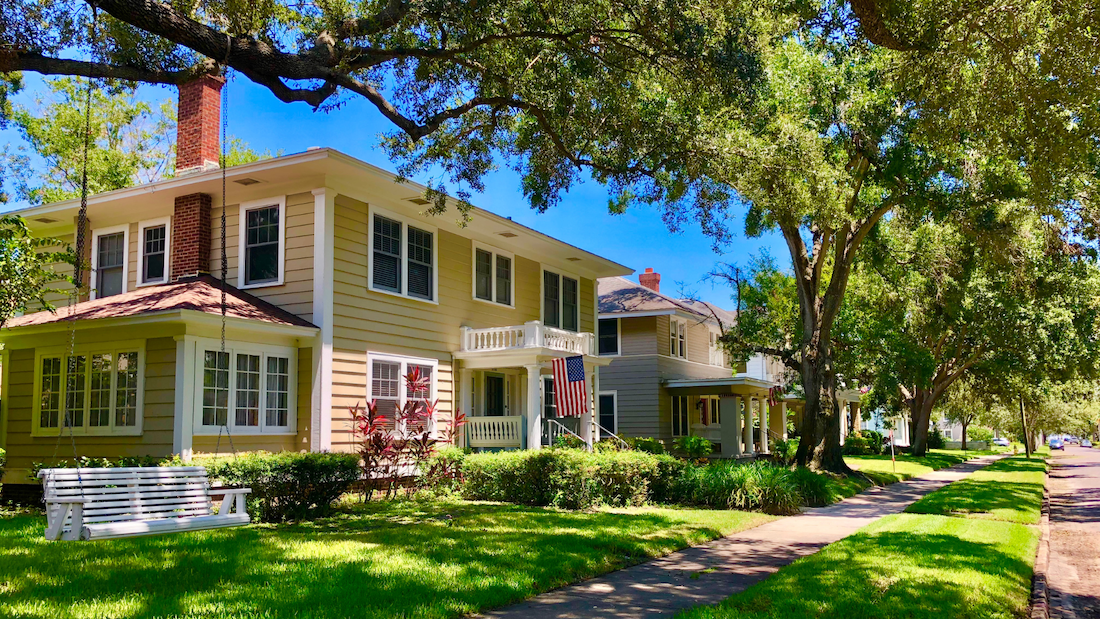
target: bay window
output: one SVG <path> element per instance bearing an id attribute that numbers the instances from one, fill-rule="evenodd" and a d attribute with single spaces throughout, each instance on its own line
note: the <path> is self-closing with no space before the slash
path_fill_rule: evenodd
<path id="1" fill-rule="evenodd" d="M 296 373 L 296 349 L 240 343 L 228 343 L 224 352 L 220 350 L 219 342 L 202 342 L 198 349 L 199 400 L 202 413 L 195 416 L 196 434 L 215 434 L 224 426 L 236 434 L 295 433 L 296 429 L 292 376 Z"/>
<path id="2" fill-rule="evenodd" d="M 35 434 L 55 434 L 71 425 L 74 434 L 140 434 L 140 402 L 141 398 L 139 362 L 142 348 L 138 343 L 119 343 L 101 348 L 82 347 L 69 357 L 68 351 L 43 351 L 37 356 L 35 379 Z"/>

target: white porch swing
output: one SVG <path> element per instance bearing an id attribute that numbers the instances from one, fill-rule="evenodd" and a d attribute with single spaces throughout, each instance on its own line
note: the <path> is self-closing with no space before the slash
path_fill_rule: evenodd
<path id="1" fill-rule="evenodd" d="M 216 489 L 211 491 L 206 469 L 200 466 L 178 467 L 55 468 L 39 470 L 38 477 L 42 479 L 47 515 L 46 540 L 85 540 L 119 538 L 239 526 L 250 523 L 244 499 L 251 489 Z M 90 119 L 93 82 L 89 77 L 85 105 L 84 159 L 76 244 L 77 256 L 70 308 L 76 305 L 82 285 L 88 190 L 87 160 L 90 146 Z M 225 148 L 227 97 L 223 96 L 222 135 L 222 162 L 221 269 L 222 288 L 221 307 L 222 319 L 221 352 L 225 352 L 226 282 Z M 75 369 L 75 320 L 70 326 L 68 369 L 71 374 Z M 79 461 L 72 425 L 71 411 L 66 407 L 65 424 L 69 429 L 74 459 Z M 92 32 L 94 45 L 98 13 L 92 3 Z M 223 495 L 222 502 L 215 513 L 211 495 Z M 59 430 L 54 460 L 62 437 Z M 230 445 L 236 458 L 236 451 L 229 434 Z M 221 430 L 215 451 L 220 449 Z"/>

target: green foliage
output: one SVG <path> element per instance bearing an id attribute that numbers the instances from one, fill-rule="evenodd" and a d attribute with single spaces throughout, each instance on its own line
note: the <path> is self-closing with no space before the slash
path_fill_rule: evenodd
<path id="1" fill-rule="evenodd" d="M 86 81 L 80 78 L 47 79 L 45 92 L 37 97 L 34 108 L 15 106 L 10 120 L 26 144 L 6 153 L 6 165 L 10 174 L 6 179 L 16 198 L 38 204 L 53 202 L 79 196 L 84 155 Z M 142 182 L 150 182 L 170 175 L 174 168 L 173 146 L 175 131 L 174 109 L 168 101 L 152 104 L 139 98 L 135 86 L 101 85 L 93 90 L 91 111 L 91 143 L 87 161 L 89 193 L 93 194 L 122 188 Z"/>
<path id="2" fill-rule="evenodd" d="M 555 437 L 553 446 L 556 448 L 577 449 L 586 449 L 587 446 L 583 439 L 573 434 L 561 434 Z"/>
<path id="3" fill-rule="evenodd" d="M 138 467 L 179 466 L 190 465 L 184 463 L 176 457 L 162 458 L 151 456 L 130 456 L 111 458 L 81 456 L 76 459 L 60 459 L 51 463 L 39 462 L 31 462 L 31 477 L 37 478 L 39 470 L 53 468 L 115 468 Z"/>
<path id="4" fill-rule="evenodd" d="M 359 459 L 356 454 L 283 452 L 277 453 L 253 452 L 238 455 L 232 458 L 203 458 L 197 463 L 206 465 L 209 476 L 228 486 L 252 488 L 252 493 L 248 496 L 250 514 L 263 522 L 280 522 L 290 520 L 309 520 L 324 516 L 331 512 L 332 504 L 360 478 Z"/>
<path id="5" fill-rule="evenodd" d="M 942 434 L 938 428 L 933 427 L 929 429 L 927 443 L 929 449 L 943 449 L 946 443 Z"/>
<path id="6" fill-rule="evenodd" d="M 673 489 L 673 500 L 679 504 L 705 506 L 716 509 L 757 510 L 780 515 L 797 513 L 801 505 L 814 504 L 825 504 L 828 496 L 826 481 L 823 477 L 807 469 L 793 469 L 758 461 L 746 464 L 729 461 L 716 461 L 704 466 L 691 466 L 684 468 Z"/>
<path id="7" fill-rule="evenodd" d="M 464 460 L 464 483 L 461 494 L 468 499 L 501 501 L 526 505 L 553 506 L 568 509 L 584 509 L 597 505 L 642 505 L 665 492 L 661 477 L 678 468 L 674 458 L 633 451 L 590 452 L 574 449 L 552 449 L 473 454 Z"/>
<path id="8" fill-rule="evenodd" d="M 779 460 L 782 464 L 791 464 L 794 462 L 799 443 L 799 437 L 792 437 L 786 440 L 779 439 L 775 441 L 773 451 L 773 456 Z"/>
<path id="9" fill-rule="evenodd" d="M 656 438 L 645 438 L 647 437 L 638 438 L 628 437 L 624 439 L 632 448 L 636 450 L 654 454 L 664 454 L 666 451 L 663 442 Z"/>
<path id="10" fill-rule="evenodd" d="M 4 448 L 0 448 L 0 482 L 2 482 L 6 463 L 6 451 Z"/>
<path id="11" fill-rule="evenodd" d="M 882 436 L 880 433 L 871 431 L 858 431 L 850 434 L 845 438 L 845 443 L 843 447 L 843 453 L 846 455 L 876 455 L 882 453 Z"/>
<path id="12" fill-rule="evenodd" d="M 461 487 L 464 477 L 464 464 L 466 459 L 470 454 L 470 450 L 447 446 L 437 450 L 428 457 L 424 474 L 423 487 L 430 492 L 448 495 L 458 492 Z"/>
<path id="13" fill-rule="evenodd" d="M 987 466 L 965 478 L 927 495 L 906 509 L 910 513 L 953 515 L 974 518 L 998 520 L 1028 524 L 1039 524 L 1047 469 L 1047 464 L 1043 458 L 1027 459 L 1021 455 L 1002 459 Z"/>
<path id="14" fill-rule="evenodd" d="M 688 459 L 696 460 L 710 456 L 713 452 L 713 444 L 707 439 L 703 437 L 689 435 L 677 438 L 674 442 L 675 448 Z"/>
<path id="15" fill-rule="evenodd" d="M 55 265 L 67 263 L 75 265 L 76 259 L 71 249 L 54 239 L 32 236 L 24 220 L 16 216 L 0 216 L 0 328 L 9 319 L 19 314 L 43 308 L 52 310 L 53 306 L 46 298 L 50 284 L 70 280 L 67 276 L 55 270 Z"/>
<path id="16" fill-rule="evenodd" d="M 993 440 L 993 431 L 987 428 L 978 426 L 970 426 L 967 431 L 967 435 L 970 440 L 984 442 L 988 444 Z"/>

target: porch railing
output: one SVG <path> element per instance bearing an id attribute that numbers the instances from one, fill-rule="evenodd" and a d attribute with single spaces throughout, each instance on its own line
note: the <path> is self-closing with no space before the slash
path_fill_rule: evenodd
<path id="1" fill-rule="evenodd" d="M 561 422 L 556 419 L 543 419 L 542 436 L 542 442 L 544 446 L 554 446 L 557 439 L 562 436 L 573 436 L 579 439 L 581 438 L 578 434 Z"/>
<path id="2" fill-rule="evenodd" d="M 593 355 L 595 339 L 593 333 L 578 333 L 543 325 L 540 321 L 533 321 L 517 326 L 495 327 L 477 329 L 462 327 L 462 352 L 490 352 L 531 348 L 544 348 L 581 355 Z"/>
<path id="3" fill-rule="evenodd" d="M 519 416 L 490 416 L 486 417 L 467 417 L 464 429 L 468 447 L 521 447 L 523 432 L 523 418 Z"/>
<path id="4" fill-rule="evenodd" d="M 609 430 L 608 430 L 601 425 L 597 423 L 596 426 L 599 430 L 600 438 L 609 437 L 615 440 L 624 448 L 629 449 L 630 445 L 623 439 Z"/>

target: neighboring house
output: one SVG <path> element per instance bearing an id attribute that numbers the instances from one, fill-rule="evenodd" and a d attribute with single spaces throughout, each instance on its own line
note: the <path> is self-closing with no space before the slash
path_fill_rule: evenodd
<path id="1" fill-rule="evenodd" d="M 773 441 L 787 438 L 787 422 L 799 423 L 804 402 L 798 397 L 786 396 L 768 405 L 769 390 L 782 384 L 785 368 L 774 358 L 756 354 L 744 363 L 731 360 L 720 345 L 719 338 L 736 320 L 735 314 L 709 303 L 669 296 L 660 292 L 660 275 L 648 267 L 636 283 L 619 276 L 599 280 L 599 353 L 614 361 L 600 372 L 600 427 L 622 436 L 658 438 L 668 445 L 681 436 L 694 435 L 711 439 L 725 458 L 770 452 Z M 846 406 L 858 416 L 859 392 L 841 392 Z M 849 425 L 849 415 L 844 415 L 843 428 Z"/>
<path id="2" fill-rule="evenodd" d="M 395 175 L 330 149 L 318 149 L 229 168 L 226 172 L 226 248 L 228 275 L 224 352 L 222 348 L 221 284 L 215 275 L 221 272 L 222 171 L 217 170 L 220 80 L 206 78 L 181 87 L 177 178 L 89 197 L 86 254 L 90 295 L 73 306 L 14 318 L 0 333 L 3 372 L 0 444 L 8 453 L 5 495 L 28 483 L 32 463 L 73 457 L 65 413 L 71 410 L 76 451 L 82 456 L 105 457 L 229 452 L 228 428 L 235 450 L 352 450 L 354 445 L 349 407 L 372 400 L 391 413 L 409 398 L 439 399 L 435 428 L 442 429 L 459 409 L 471 418 L 462 440 L 471 447 L 502 448 L 541 446 L 546 382 L 553 357 L 582 355 L 590 388 L 598 385 L 597 370 L 611 361 L 596 354 L 597 279 L 631 273 L 627 268 L 478 208 L 464 227 L 455 216 L 423 216 L 423 187 L 395 181 Z M 22 210 L 35 234 L 75 242 L 78 199 Z M 431 376 L 430 393 L 409 393 L 401 376 L 414 367 Z M 75 338 L 74 374 L 68 375 L 70 337 Z M 58 289 L 54 301 L 66 306 L 67 291 Z"/>

